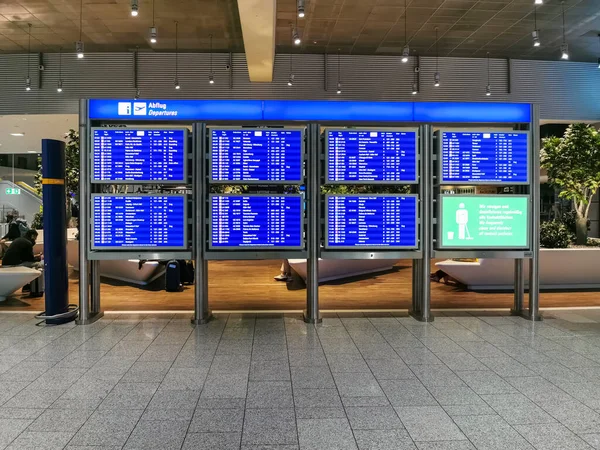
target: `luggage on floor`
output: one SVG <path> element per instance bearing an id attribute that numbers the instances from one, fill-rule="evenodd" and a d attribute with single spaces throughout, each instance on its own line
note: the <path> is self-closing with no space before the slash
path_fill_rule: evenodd
<path id="1" fill-rule="evenodd" d="M 181 271 L 180 262 L 177 260 L 172 260 L 167 263 L 165 274 L 165 290 L 168 292 L 178 292 L 182 290 L 181 275 Z"/>
<path id="2" fill-rule="evenodd" d="M 190 285 L 194 283 L 194 266 L 191 261 L 179 260 L 180 272 L 181 277 L 180 280 L 182 284 L 186 285 Z"/>
<path id="3" fill-rule="evenodd" d="M 44 271 L 42 270 L 40 276 L 32 281 L 30 284 L 30 297 L 39 297 L 43 296 L 44 292 Z"/>

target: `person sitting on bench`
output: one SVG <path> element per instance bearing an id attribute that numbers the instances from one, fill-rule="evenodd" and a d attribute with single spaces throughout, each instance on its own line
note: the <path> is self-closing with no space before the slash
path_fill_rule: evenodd
<path id="1" fill-rule="evenodd" d="M 2 267 L 18 266 L 22 266 L 40 270 L 44 267 L 41 261 L 41 254 L 37 255 L 34 255 L 33 250 L 38 234 L 36 230 L 28 230 L 23 237 L 18 237 L 11 243 L 3 257 L 2 262 Z"/>

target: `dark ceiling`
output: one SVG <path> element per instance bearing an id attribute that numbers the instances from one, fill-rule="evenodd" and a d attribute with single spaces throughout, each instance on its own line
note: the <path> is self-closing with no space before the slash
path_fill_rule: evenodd
<path id="1" fill-rule="evenodd" d="M 542 43 L 541 47 L 533 48 L 531 32 L 534 28 L 533 0 L 407 0 L 407 34 L 412 53 L 435 56 L 435 27 L 439 29 L 439 56 L 483 57 L 489 52 L 492 57 L 557 60 L 562 39 L 560 0 L 546 0 L 537 10 L 537 25 Z M 179 21 L 179 48 L 184 51 L 208 51 L 212 33 L 214 49 L 220 51 L 244 51 L 236 0 L 155 0 L 155 21 L 159 35 L 158 44 L 150 45 L 148 31 L 152 23 L 152 0 L 140 0 L 140 15 L 136 18 L 130 17 L 130 0 L 83 0 L 83 38 L 87 51 L 125 51 L 137 48 L 143 51 L 172 51 L 175 47 L 175 21 Z M 306 0 L 306 19 L 298 19 L 298 28 L 304 43 L 296 51 L 312 53 L 337 52 L 359 54 L 400 54 L 405 42 L 405 15 L 404 0 Z M 56 52 L 61 46 L 67 51 L 74 51 L 74 41 L 79 39 L 80 0 L 1 0 L 0 5 L 0 53 L 21 53 L 28 50 L 27 24 L 32 23 L 32 51 Z M 565 0 L 566 35 L 572 61 L 596 61 L 600 54 L 600 0 Z M 277 0 L 276 44 L 278 52 L 288 52 L 292 48 L 290 27 L 296 24 L 296 0 Z"/>

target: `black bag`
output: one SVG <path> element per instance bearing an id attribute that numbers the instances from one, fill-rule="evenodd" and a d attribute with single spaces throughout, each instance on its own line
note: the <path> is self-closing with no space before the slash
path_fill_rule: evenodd
<path id="1" fill-rule="evenodd" d="M 45 288 L 44 271 L 41 271 L 41 273 L 39 277 L 33 280 L 30 284 L 30 297 L 39 297 L 43 296 Z"/>
<path id="2" fill-rule="evenodd" d="M 167 263 L 165 275 L 165 288 L 167 292 L 178 292 L 182 290 L 181 277 L 181 269 L 179 261 L 175 260 L 172 260 Z"/>
<path id="3" fill-rule="evenodd" d="M 194 283 L 194 267 L 192 261 L 178 260 L 180 268 L 180 280 L 182 284 L 188 284 L 190 285 Z"/>

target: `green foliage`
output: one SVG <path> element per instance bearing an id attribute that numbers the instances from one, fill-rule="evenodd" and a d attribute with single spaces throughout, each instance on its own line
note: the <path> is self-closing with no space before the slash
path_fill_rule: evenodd
<path id="1" fill-rule="evenodd" d="M 568 248 L 572 240 L 572 235 L 564 224 L 558 221 L 549 221 L 541 223 L 540 227 L 540 246 L 546 248 Z"/>
<path id="2" fill-rule="evenodd" d="M 577 242 L 584 245 L 587 240 L 587 231 L 585 226 L 588 216 L 592 197 L 598 190 L 600 186 L 600 133 L 592 126 L 582 123 L 569 125 L 562 138 L 552 137 L 544 139 L 540 157 L 541 161 L 541 166 L 547 170 L 550 182 L 561 189 L 560 196 L 573 201 L 576 213 Z"/>
<path id="3" fill-rule="evenodd" d="M 43 213 L 40 207 L 40 212 L 36 213 L 34 216 L 31 226 L 32 229 L 39 230 L 43 229 Z"/>
<path id="4" fill-rule="evenodd" d="M 381 186 L 367 185 L 326 185 L 321 188 L 322 194 L 367 194 L 371 193 L 386 194 L 407 194 L 411 192 L 411 186 L 407 185 L 391 185 L 387 186 L 385 185 Z"/>
<path id="5" fill-rule="evenodd" d="M 214 185 L 210 187 L 211 193 L 220 194 L 242 194 L 248 192 L 248 186 L 244 185 Z"/>

